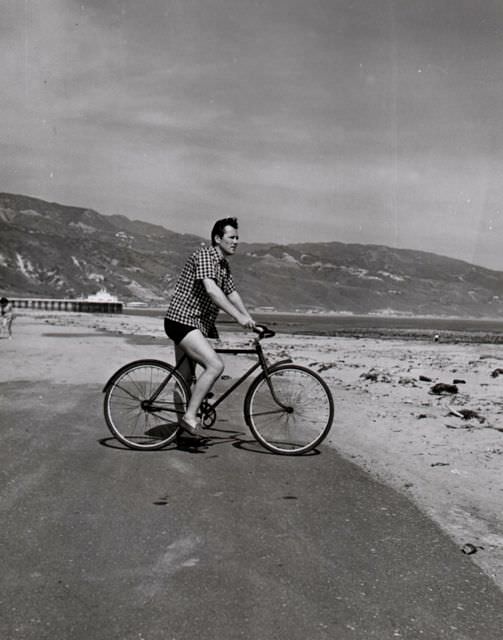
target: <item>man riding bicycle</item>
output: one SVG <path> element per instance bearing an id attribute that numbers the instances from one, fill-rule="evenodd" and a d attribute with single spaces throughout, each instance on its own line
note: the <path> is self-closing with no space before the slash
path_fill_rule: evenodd
<path id="1" fill-rule="evenodd" d="M 236 218 L 223 218 L 214 224 L 211 234 L 211 247 L 202 247 L 193 253 L 185 265 L 180 276 L 166 313 L 164 323 L 166 334 L 174 341 L 177 366 L 180 365 L 180 372 L 190 388 L 195 362 L 203 367 L 203 372 L 196 381 L 191 393 L 191 397 L 185 413 L 179 423 L 183 429 L 193 435 L 199 435 L 202 427 L 197 417 L 197 413 L 203 400 L 224 370 L 224 363 L 211 344 L 208 339 L 219 338 L 215 324 L 219 311 L 224 311 L 244 328 L 253 329 L 255 324 L 235 287 L 227 258 L 235 253 L 238 243 L 238 223 Z M 183 361 L 185 355 L 189 356 Z"/>

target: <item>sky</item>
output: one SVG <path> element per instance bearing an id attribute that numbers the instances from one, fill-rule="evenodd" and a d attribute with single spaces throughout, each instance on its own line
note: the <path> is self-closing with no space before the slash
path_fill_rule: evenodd
<path id="1" fill-rule="evenodd" d="M 0 191 L 21 194 L 160 224 L 175 231 L 206 236 L 216 218 L 238 216 L 242 241 L 283 243 L 340 241 L 430 251 L 502 271 L 503 191 L 503 1 L 495 0 L 129 0 L 3 0 L 0 27 Z"/>

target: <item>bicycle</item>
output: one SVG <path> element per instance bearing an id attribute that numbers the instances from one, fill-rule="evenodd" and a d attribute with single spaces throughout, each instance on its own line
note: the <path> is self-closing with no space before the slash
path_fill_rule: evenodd
<path id="1" fill-rule="evenodd" d="M 211 428 L 217 419 L 216 408 L 256 371 L 262 369 L 251 383 L 245 395 L 243 409 L 245 421 L 255 439 L 269 451 L 284 455 L 299 455 L 313 450 L 327 437 L 332 425 L 334 414 L 334 403 L 329 387 L 319 374 L 304 366 L 295 364 L 289 357 L 269 365 L 260 341 L 275 336 L 274 331 L 264 326 L 257 326 L 252 348 L 216 348 L 217 353 L 232 355 L 256 355 L 257 361 L 216 399 L 211 391 L 200 406 L 200 418 L 205 429 Z M 190 396 L 190 389 L 176 367 L 163 361 L 147 359 L 130 362 L 115 372 L 104 386 L 104 413 L 107 425 L 114 437 L 129 448 L 140 450 L 155 450 L 165 447 L 176 440 L 181 430 L 177 420 L 184 415 Z"/>

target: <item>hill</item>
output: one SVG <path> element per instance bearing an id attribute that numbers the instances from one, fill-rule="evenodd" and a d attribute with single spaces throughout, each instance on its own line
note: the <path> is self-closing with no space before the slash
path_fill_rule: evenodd
<path id="1" fill-rule="evenodd" d="M 234 275 L 244 298 L 251 307 L 266 307 L 283 311 L 342 311 L 356 313 L 395 313 L 501 317 L 503 313 L 503 273 L 431 253 L 383 246 L 331 242 L 283 245 L 242 243 L 232 262 Z M 178 233 L 159 226 L 117 215 L 107 216 L 90 209 L 62 205 L 22 195 L 0 193 L 0 282 L 3 296 L 74 297 L 94 293 L 102 286 L 125 302 L 143 301 L 149 304 L 165 305 L 187 256 L 207 239 L 198 236 Z"/>

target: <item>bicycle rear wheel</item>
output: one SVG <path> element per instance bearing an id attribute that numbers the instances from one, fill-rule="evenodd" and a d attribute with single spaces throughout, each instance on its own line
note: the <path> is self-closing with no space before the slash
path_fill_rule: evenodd
<path id="1" fill-rule="evenodd" d="M 178 420 L 185 412 L 190 395 L 186 383 L 179 373 L 166 363 L 153 360 L 144 360 L 130 363 L 118 371 L 110 380 L 105 388 L 104 413 L 107 424 L 111 432 L 120 442 L 133 449 L 148 450 L 159 449 L 174 441 L 179 430 Z"/>
<path id="2" fill-rule="evenodd" d="M 267 375 L 261 374 L 254 380 L 247 393 L 244 407 L 245 419 L 254 436 L 264 447 L 273 452 L 285 455 L 297 455 L 306 453 L 319 445 L 326 437 L 332 425 L 334 412 L 333 398 L 327 385 L 317 373 L 299 365 L 285 364 L 271 369 Z"/>

